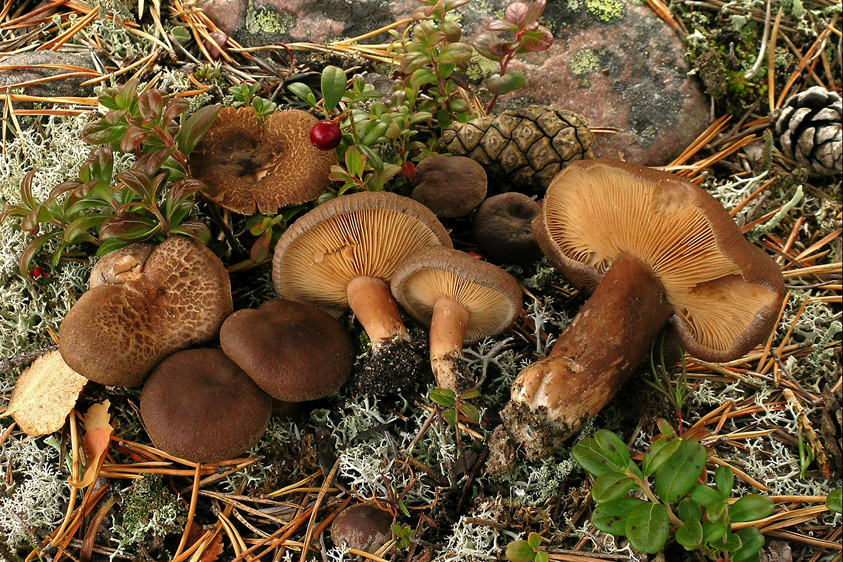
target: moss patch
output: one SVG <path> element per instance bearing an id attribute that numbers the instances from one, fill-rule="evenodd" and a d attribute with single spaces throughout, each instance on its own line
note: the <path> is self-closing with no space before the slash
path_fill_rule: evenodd
<path id="1" fill-rule="evenodd" d="M 287 13 L 282 13 L 266 7 L 255 8 L 253 3 L 250 1 L 246 11 L 245 24 L 246 31 L 251 34 L 281 34 L 285 33 L 295 25 L 295 18 L 291 15 Z"/>
<path id="2" fill-rule="evenodd" d="M 596 53 L 591 49 L 584 48 L 577 51 L 571 59 L 569 66 L 572 73 L 576 76 L 584 76 L 597 70 L 599 66 L 599 59 Z"/>

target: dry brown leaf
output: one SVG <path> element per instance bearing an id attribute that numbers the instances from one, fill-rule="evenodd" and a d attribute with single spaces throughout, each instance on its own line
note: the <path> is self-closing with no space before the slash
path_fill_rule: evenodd
<path id="1" fill-rule="evenodd" d="M 70 482 L 74 487 L 81 488 L 88 486 L 96 480 L 104 460 L 110 441 L 113 429 L 109 422 L 111 417 L 108 411 L 111 403 L 107 400 L 102 403 L 91 405 L 84 417 L 84 421 L 86 432 L 82 441 L 87 466 L 81 480 L 77 482 Z"/>
<path id="2" fill-rule="evenodd" d="M 22 372 L 16 383 L 5 415 L 11 415 L 25 433 L 31 436 L 45 435 L 58 431 L 64 424 L 66 418 L 74 406 L 80 393 L 88 380 L 71 369 L 63 360 L 57 349 L 41 356 Z"/>

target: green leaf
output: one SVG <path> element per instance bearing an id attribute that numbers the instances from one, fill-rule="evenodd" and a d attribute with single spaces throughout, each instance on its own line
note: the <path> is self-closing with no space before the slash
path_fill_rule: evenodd
<path id="1" fill-rule="evenodd" d="M 366 159 L 355 146 L 350 146 L 345 152 L 345 166 L 350 175 L 358 178 L 362 177 L 366 161 Z"/>
<path id="2" fill-rule="evenodd" d="M 667 503 L 676 503 L 681 497 L 685 496 L 705 469 L 705 463 L 707 454 L 705 449 L 699 442 L 688 440 L 681 440 L 680 445 L 674 454 L 663 463 L 655 473 L 655 488 L 661 499 Z"/>
<path id="3" fill-rule="evenodd" d="M 498 95 L 503 95 L 523 87 L 526 82 L 526 77 L 524 73 L 519 71 L 512 71 L 502 75 L 495 73 L 487 79 L 486 84 L 487 89 L 492 93 Z"/>
<path id="4" fill-rule="evenodd" d="M 622 469 L 626 467 L 630 461 L 630 457 L 625 443 L 614 433 L 604 429 L 596 431 L 594 437 L 597 441 L 609 460 L 616 466 Z"/>
<path id="5" fill-rule="evenodd" d="M 138 241 L 152 238 L 155 234 L 161 230 L 161 224 L 154 218 L 136 213 L 126 212 L 122 212 L 108 218 L 101 226 L 99 233 L 101 239 L 116 238 L 126 241 Z"/>
<path id="6" fill-rule="evenodd" d="M 742 547 L 742 541 L 738 535 L 728 532 L 723 543 L 723 548 L 728 551 L 736 551 Z"/>
<path id="7" fill-rule="evenodd" d="M 513 541 L 508 544 L 506 550 L 506 558 L 511 562 L 532 562 L 535 555 L 533 548 L 529 546 L 528 542 L 523 540 L 516 541 Z"/>
<path id="8" fill-rule="evenodd" d="M 741 540 L 741 547 L 732 553 L 731 558 L 731 562 L 751 562 L 755 556 L 757 556 L 765 544 L 765 539 L 762 533 L 755 527 L 747 527 L 737 531 L 736 534 Z"/>
<path id="9" fill-rule="evenodd" d="M 729 516 L 732 521 L 741 522 L 753 521 L 765 518 L 773 513 L 775 508 L 774 503 L 770 497 L 757 494 L 749 494 L 737 500 L 729 509 Z"/>
<path id="10" fill-rule="evenodd" d="M 625 496 L 632 489 L 636 487 L 635 481 L 631 478 L 619 473 L 614 472 L 610 472 L 597 478 L 592 488 L 592 497 L 598 503 L 602 503 L 612 501 Z"/>
<path id="11" fill-rule="evenodd" d="M 169 234 L 172 235 L 183 235 L 197 240 L 203 243 L 207 243 L 211 237 L 211 232 L 207 225 L 199 221 L 189 221 L 181 224 L 174 228 L 171 228 Z"/>
<path id="12" fill-rule="evenodd" d="M 437 80 L 436 74 L 430 69 L 426 67 L 422 67 L 413 72 L 410 78 L 410 82 L 413 86 L 418 87 L 427 84 L 435 83 Z"/>
<path id="13" fill-rule="evenodd" d="M 607 473 L 616 472 L 625 473 L 626 467 L 617 465 L 611 462 L 595 438 L 587 438 L 575 444 L 571 451 L 573 457 L 582 468 L 594 476 L 599 477 Z"/>
<path id="14" fill-rule="evenodd" d="M 446 45 L 443 49 L 440 49 L 437 59 L 441 64 L 457 64 L 466 62 L 472 57 L 472 48 L 467 43 L 457 42 Z"/>
<path id="15" fill-rule="evenodd" d="M 98 229 L 102 223 L 110 217 L 99 214 L 84 215 L 73 221 L 64 228 L 63 239 L 65 243 L 70 244 L 75 242 L 81 237 L 88 234 L 89 229 Z"/>
<path id="16" fill-rule="evenodd" d="M 381 122 L 377 122 L 360 140 L 362 145 L 370 146 L 376 143 L 379 139 L 384 133 L 388 127 L 388 124 Z"/>
<path id="17" fill-rule="evenodd" d="M 479 411 L 473 404 L 460 403 L 459 410 L 462 415 L 469 420 L 476 423 L 479 422 L 480 416 Z"/>
<path id="18" fill-rule="evenodd" d="M 187 156 L 191 153 L 204 135 L 214 122 L 221 108 L 221 105 L 208 105 L 199 109 L 186 119 L 179 131 L 177 137 L 177 141 L 179 148 L 183 155 Z"/>
<path id="19" fill-rule="evenodd" d="M 599 504 L 593 512 L 592 521 L 596 528 L 604 532 L 619 536 L 624 536 L 626 519 L 630 512 L 636 508 L 647 503 L 641 499 L 629 497 L 624 497 L 608 502 Z"/>
<path id="20" fill-rule="evenodd" d="M 723 499 L 717 491 L 705 485 L 701 485 L 697 484 L 692 487 L 690 491 L 690 497 L 699 504 L 706 507 L 712 506 L 723 501 Z"/>
<path id="21" fill-rule="evenodd" d="M 113 172 L 113 154 L 111 149 L 107 147 L 100 147 L 92 150 L 86 162 L 89 167 L 91 177 L 105 182 L 110 184 Z"/>
<path id="22" fill-rule="evenodd" d="M 441 388 L 437 387 L 430 391 L 429 398 L 432 402 L 444 408 L 454 408 L 456 404 L 456 394 L 453 390 L 446 388 Z"/>
<path id="23" fill-rule="evenodd" d="M 548 554 L 545 552 L 537 552 L 535 556 L 534 562 L 548 562 Z"/>
<path id="24" fill-rule="evenodd" d="M 669 536 L 669 521 L 667 511 L 664 505 L 646 502 L 632 510 L 626 518 L 625 529 L 626 536 L 633 548 L 639 551 L 654 554 L 662 550 Z"/>
<path id="25" fill-rule="evenodd" d="M 385 164 L 376 150 L 362 143 L 359 147 L 360 151 L 367 157 L 368 163 L 374 170 L 381 170 Z"/>
<path id="26" fill-rule="evenodd" d="M 678 509 L 679 518 L 683 520 L 693 518 L 702 520 L 702 510 L 699 504 L 691 498 L 685 498 L 679 502 Z"/>
<path id="27" fill-rule="evenodd" d="M 670 437 L 662 437 L 655 440 L 643 458 L 642 466 L 644 475 L 648 476 L 655 472 L 658 468 L 674 454 L 681 444 L 681 440 Z"/>
<path id="28" fill-rule="evenodd" d="M 528 536 L 527 543 L 531 548 L 536 549 L 541 545 L 542 539 L 540 535 L 532 531 Z"/>
<path id="29" fill-rule="evenodd" d="M 62 232 L 52 232 L 41 235 L 33 239 L 25 248 L 21 254 L 18 263 L 18 271 L 21 277 L 26 278 L 28 274 L 30 264 L 36 253 L 46 244 L 52 239 L 58 237 Z"/>
<path id="30" fill-rule="evenodd" d="M 301 82 L 295 82 L 287 85 L 287 89 L 295 95 L 312 106 L 316 104 L 311 101 L 315 101 L 315 95 L 309 86 Z"/>
<path id="31" fill-rule="evenodd" d="M 687 550 L 694 550 L 701 544 L 703 536 L 702 526 L 700 520 L 696 518 L 691 518 L 687 519 L 683 519 L 683 525 L 676 530 L 674 535 L 677 542 L 683 546 Z"/>
<path id="32" fill-rule="evenodd" d="M 123 241 L 116 238 L 110 238 L 102 241 L 96 252 L 96 257 L 101 257 L 113 251 L 126 246 L 132 242 Z"/>
<path id="33" fill-rule="evenodd" d="M 724 500 L 728 499 L 731 494 L 734 482 L 734 473 L 730 466 L 720 466 L 716 469 L 714 477 L 717 489 L 721 496 Z"/>
<path id="34" fill-rule="evenodd" d="M 456 424 L 456 414 L 455 410 L 451 409 L 442 412 L 443 419 L 450 425 L 455 426 Z"/>
<path id="35" fill-rule="evenodd" d="M 714 521 L 708 520 L 702 522 L 703 536 L 704 542 L 711 544 L 723 538 L 727 531 L 727 526 L 720 521 Z"/>
<path id="36" fill-rule="evenodd" d="M 829 510 L 838 514 L 843 513 L 843 488 L 836 488 L 827 495 L 826 504 L 825 504 Z"/>
<path id="37" fill-rule="evenodd" d="M 345 92 L 347 80 L 346 74 L 344 70 L 335 66 L 329 65 L 323 69 L 321 76 L 321 86 L 323 98 L 323 104 L 327 112 L 331 112 L 338 104 Z"/>

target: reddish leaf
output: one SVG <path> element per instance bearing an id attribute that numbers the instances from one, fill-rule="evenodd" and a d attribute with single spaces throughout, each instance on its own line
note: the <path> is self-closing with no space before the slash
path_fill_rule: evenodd
<path id="1" fill-rule="evenodd" d="M 519 28 L 523 28 L 525 24 L 527 14 L 529 6 L 523 2 L 514 2 L 507 6 L 505 13 L 505 19 L 510 22 L 514 23 Z"/>
<path id="2" fill-rule="evenodd" d="M 546 28 L 542 26 L 538 26 L 537 30 L 526 32 L 522 37 L 521 42 L 521 46 L 524 51 L 534 52 L 541 51 L 548 49 L 552 46 L 554 39 L 552 33 Z"/>
<path id="3" fill-rule="evenodd" d="M 71 481 L 71 485 L 77 488 L 83 488 L 93 483 L 97 478 L 109 446 L 113 429 L 110 423 L 110 416 L 108 412 L 111 403 L 107 400 L 100 404 L 95 404 L 90 407 L 84 417 L 84 421 L 86 433 L 83 438 L 83 447 L 86 459 L 86 468 L 81 480 L 77 482 Z"/>
<path id="4" fill-rule="evenodd" d="M 164 103 L 164 98 L 160 90 L 152 88 L 142 93 L 138 98 L 138 108 L 141 116 L 145 122 L 153 122 L 158 120 L 162 114 Z"/>

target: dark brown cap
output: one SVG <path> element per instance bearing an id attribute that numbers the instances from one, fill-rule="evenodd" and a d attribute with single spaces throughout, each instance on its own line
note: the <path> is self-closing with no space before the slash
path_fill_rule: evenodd
<path id="1" fill-rule="evenodd" d="M 268 423 L 272 407 L 271 399 L 232 361 L 220 349 L 193 349 L 176 353 L 167 358 L 151 373 L 142 390 L 140 404 L 140 411 L 146 430 L 155 446 L 173 456 L 196 462 L 215 462 L 236 457 L 246 452 L 259 441 Z"/>
<path id="2" fill-rule="evenodd" d="M 266 392 L 275 399 L 290 402 L 300 402 L 322 398 L 338 390 L 350 375 L 353 359 L 352 342 L 345 328 L 332 316 L 313 306 L 288 300 L 269 300 L 256 309 L 239 310 L 227 318 L 220 331 L 221 349 Z"/>
<path id="3" fill-rule="evenodd" d="M 434 155 L 422 160 L 415 170 L 415 186 L 410 196 L 433 211 L 436 216 L 443 218 L 453 218 L 467 215 L 484 201 L 487 191 L 487 177 L 484 168 L 473 159 L 462 156 Z"/>
<path id="4" fill-rule="evenodd" d="M 203 243 L 181 236 L 166 239 L 151 252 L 141 268 L 123 283 L 99 285 L 88 291 L 73 305 L 60 326 L 60 352 L 69 366 L 87 378 L 101 384 L 120 386 L 138 386 L 160 361 L 174 352 L 215 338 L 221 325 L 233 309 L 228 273 L 220 260 Z"/>
<path id="5" fill-rule="evenodd" d="M 369 503 L 361 503 L 346 508 L 337 516 L 331 526 L 331 539 L 335 546 L 348 548 L 371 553 L 375 552 L 392 538 L 392 532 L 391 528 L 393 520 L 392 516 Z"/>
<path id="6" fill-rule="evenodd" d="M 531 228 L 531 222 L 541 211 L 541 206 L 530 197 L 519 192 L 507 192 L 487 198 L 480 206 L 474 218 L 473 231 L 474 239 L 483 254 L 499 262 L 510 264 L 527 264 L 538 260 L 542 254 Z"/>
<path id="7" fill-rule="evenodd" d="M 773 327 L 784 296 L 783 278 L 776 263 L 760 249 L 746 241 L 726 210 L 705 190 L 674 175 L 629 163 L 607 159 L 573 162 L 556 176 L 549 186 L 543 204 L 543 213 L 534 219 L 533 228 L 540 246 L 552 263 L 575 285 L 591 291 L 619 255 L 627 254 L 650 267 L 663 286 L 674 313 L 670 321 L 686 350 L 694 356 L 710 361 L 728 361 L 741 356 L 768 336 Z"/>
<path id="8" fill-rule="evenodd" d="M 332 151 L 321 151 L 312 146 L 309 139 L 310 130 L 318 120 L 309 113 L 294 109 L 273 113 L 261 123 L 251 107 L 223 108 L 195 150 L 190 155 L 189 162 L 193 176 L 206 184 L 203 194 L 223 207 L 240 214 L 273 213 L 282 207 L 314 200 L 325 191 L 329 181 L 330 166 L 336 163 L 336 153 Z"/>

